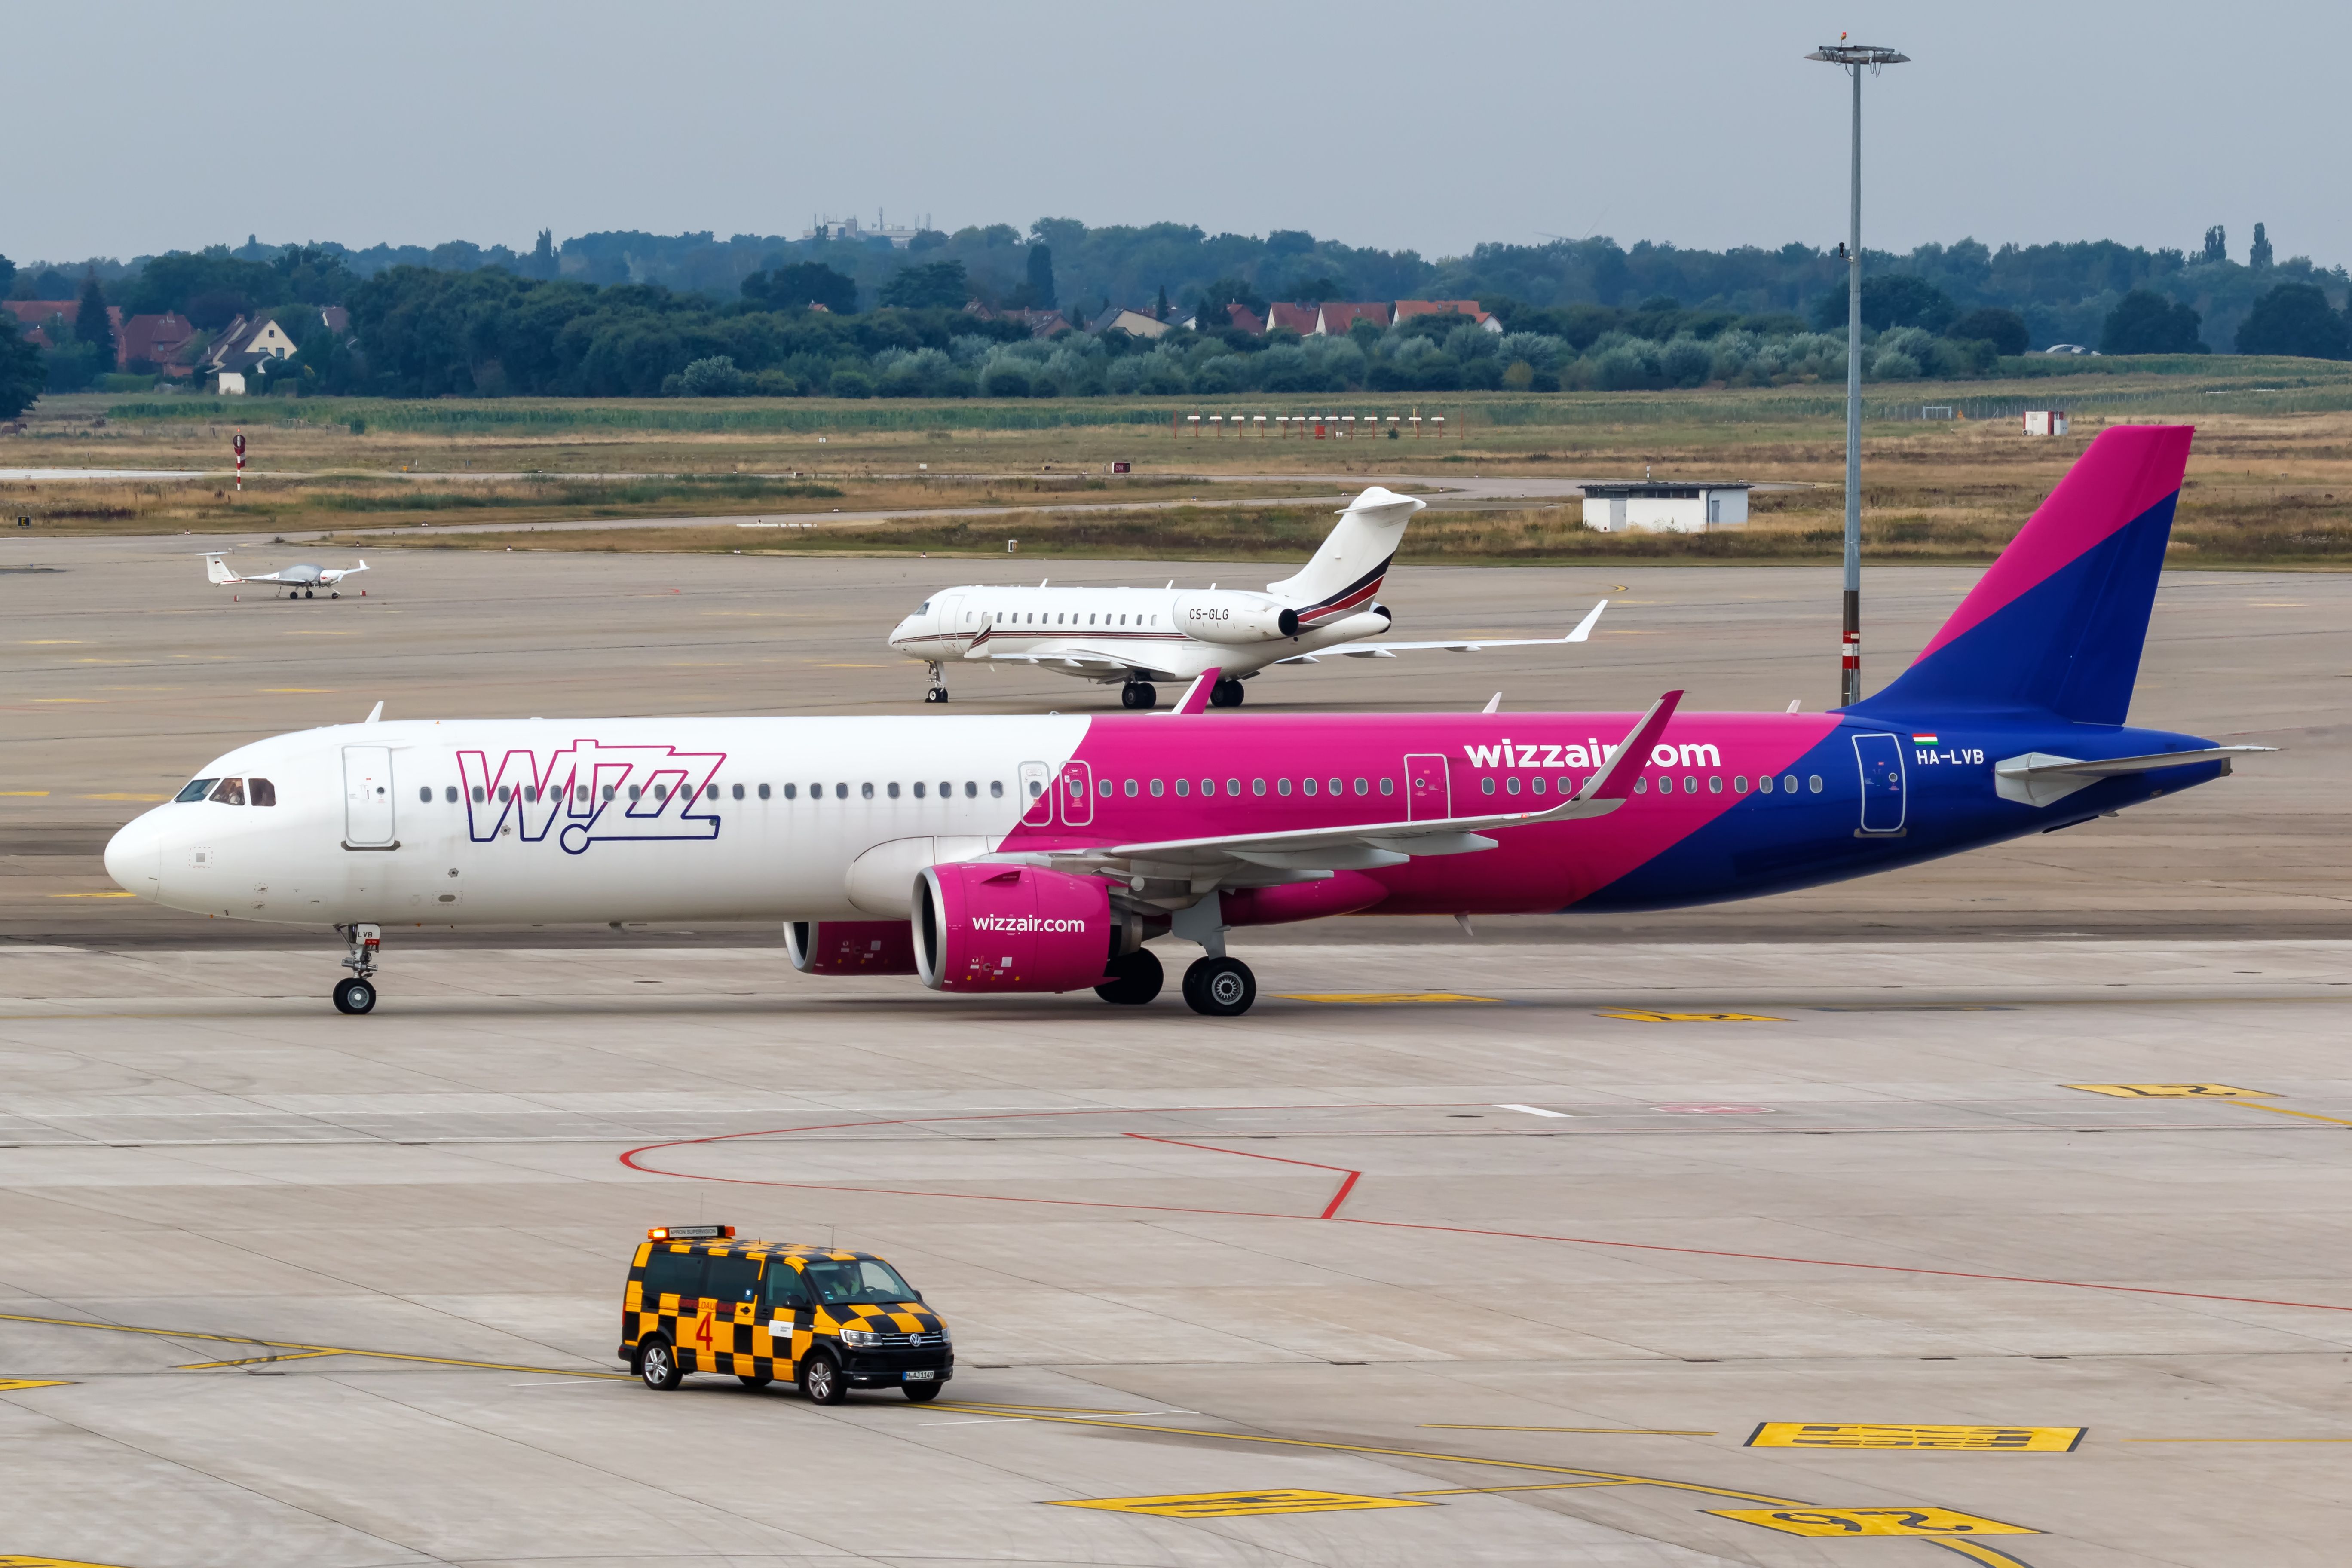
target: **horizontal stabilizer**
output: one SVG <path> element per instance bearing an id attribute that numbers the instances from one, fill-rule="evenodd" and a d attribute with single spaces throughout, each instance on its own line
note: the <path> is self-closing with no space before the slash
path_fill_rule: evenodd
<path id="1" fill-rule="evenodd" d="M 1995 786 L 2000 798 L 2037 806 L 2047 806 L 2105 777 L 2147 773 L 2164 768 L 2217 762 L 2226 764 L 2237 754 L 2275 752 L 2278 748 L 2252 745 L 2232 745 L 2105 759 L 2078 759 L 2033 752 L 1995 763 Z"/>

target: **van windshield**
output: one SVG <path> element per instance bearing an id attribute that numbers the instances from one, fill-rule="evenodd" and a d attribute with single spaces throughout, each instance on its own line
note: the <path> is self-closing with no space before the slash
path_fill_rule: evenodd
<path id="1" fill-rule="evenodd" d="M 810 1260 L 803 1271 L 818 1301 L 824 1304 L 877 1304 L 912 1301 L 916 1299 L 913 1291 L 890 1265 L 876 1258 L 855 1261 Z"/>

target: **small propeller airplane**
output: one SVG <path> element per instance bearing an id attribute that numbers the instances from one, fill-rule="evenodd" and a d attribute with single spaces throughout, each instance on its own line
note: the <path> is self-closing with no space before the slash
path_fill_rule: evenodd
<path id="1" fill-rule="evenodd" d="M 267 584 L 283 591 L 285 597 L 312 598 L 317 588 L 328 588 L 331 598 L 339 598 L 338 586 L 350 575 L 368 569 L 363 558 L 350 567 L 323 567 L 314 563 L 298 563 L 271 574 L 245 576 L 233 573 L 225 563 L 222 552 L 203 552 L 209 581 L 215 584 Z"/>

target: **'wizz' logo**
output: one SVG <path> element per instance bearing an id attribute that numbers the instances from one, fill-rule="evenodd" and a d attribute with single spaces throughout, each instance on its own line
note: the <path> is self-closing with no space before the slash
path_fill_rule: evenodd
<path id="1" fill-rule="evenodd" d="M 716 839 L 721 822 L 717 813 L 693 810 L 698 802 L 717 800 L 714 776 L 726 753 L 685 753 L 665 745 L 607 745 L 583 738 L 551 754 L 542 769 L 534 751 L 509 750 L 492 772 L 483 751 L 460 751 L 457 755 L 471 840 L 491 842 L 510 824 L 525 842 L 542 841 L 553 829 L 563 851 L 577 856 L 594 841 Z"/>

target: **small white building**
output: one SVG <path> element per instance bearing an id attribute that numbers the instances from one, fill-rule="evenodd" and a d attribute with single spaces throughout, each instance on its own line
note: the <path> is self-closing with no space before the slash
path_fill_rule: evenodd
<path id="1" fill-rule="evenodd" d="M 1725 528 L 1744 527 L 1748 519 L 1748 492 L 1752 487 L 1747 482 L 1701 482 L 1641 481 L 1590 484 L 1583 488 L 1582 521 L 1594 531 L 1616 532 L 1637 529 L 1653 531 L 1703 532 Z"/>
<path id="2" fill-rule="evenodd" d="M 2068 433 L 2069 424 L 2067 413 L 2063 410 L 2030 410 L 2023 413 L 2023 433 L 2028 436 L 2063 436 Z"/>

